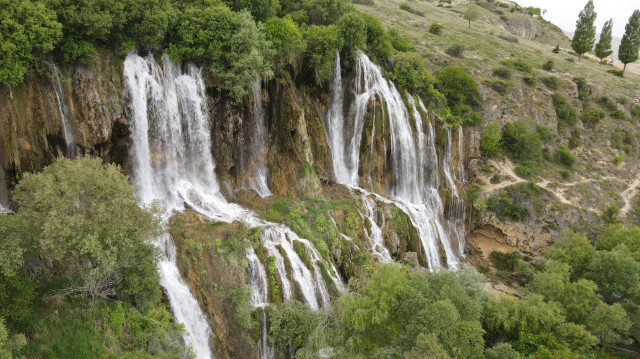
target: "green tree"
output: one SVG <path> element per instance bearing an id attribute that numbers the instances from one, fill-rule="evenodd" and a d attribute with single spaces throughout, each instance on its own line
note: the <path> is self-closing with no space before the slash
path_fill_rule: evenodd
<path id="1" fill-rule="evenodd" d="M 285 301 L 279 310 L 273 312 L 270 316 L 271 323 L 269 331 L 280 351 L 289 351 L 291 356 L 294 356 L 295 352 L 306 344 L 307 339 L 318 324 L 318 318 L 317 314 L 304 304 L 296 301 Z"/>
<path id="2" fill-rule="evenodd" d="M 365 22 L 367 38 L 366 43 L 366 52 L 373 57 L 380 60 L 386 60 L 392 53 L 392 46 L 389 38 L 390 38 L 381 22 L 374 16 L 362 13 L 360 15 Z"/>
<path id="3" fill-rule="evenodd" d="M 590 265 L 587 277 L 595 282 L 598 286 L 599 290 L 606 302 L 611 303 L 622 301 L 628 301 L 637 302 L 640 291 L 640 264 L 634 260 L 627 247 L 623 244 L 616 247 L 611 251 L 598 251 L 595 256 Z"/>
<path id="4" fill-rule="evenodd" d="M 520 162 L 524 161 L 539 160 L 542 152 L 542 142 L 539 133 L 529 128 L 529 126 L 527 122 L 523 120 L 518 120 L 513 123 L 505 125 L 502 134 L 502 141 L 503 147 L 511 153 L 516 161 Z"/>
<path id="5" fill-rule="evenodd" d="M 327 80 L 331 72 L 335 65 L 336 55 L 336 51 L 340 51 L 344 45 L 344 41 L 340 34 L 340 30 L 336 25 L 322 26 L 311 25 L 306 31 L 305 36 L 307 43 L 307 53 L 309 57 L 309 63 L 313 68 L 315 80 L 319 84 Z"/>
<path id="6" fill-rule="evenodd" d="M 16 86 L 23 81 L 25 75 L 29 73 L 36 59 L 42 55 L 52 50 L 62 35 L 62 25 L 56 21 L 56 14 L 39 1 L 33 2 L 29 0 L 0 0 L 0 53 L 0 83 L 5 83 L 12 86 Z"/>
<path id="7" fill-rule="evenodd" d="M 421 56 L 416 53 L 400 53 L 393 58 L 393 69 L 390 74 L 390 77 L 398 88 L 410 92 L 411 94 L 430 95 L 433 91 L 433 85 L 436 81 L 431 74 L 426 70 Z"/>
<path id="8" fill-rule="evenodd" d="M 587 329 L 600 340 L 600 344 L 611 345 L 628 344 L 630 341 L 628 337 L 632 323 L 625 311 L 619 303 L 615 303 L 612 305 L 601 303 L 593 310 L 586 324 Z"/>
<path id="9" fill-rule="evenodd" d="M 30 248 L 32 253 L 44 256 L 52 261 L 54 268 L 70 280 L 64 292 L 96 299 L 117 295 L 116 289 L 126 273 L 135 274 L 140 264 L 157 284 L 157 274 L 149 273 L 149 269 L 155 266 L 154 248 L 146 241 L 158 228 L 158 222 L 153 213 L 141 209 L 132 187 L 117 165 L 103 165 L 100 159 L 80 158 L 73 161 L 61 158 L 38 174 L 25 174 L 16 188 L 13 198 L 20 204 L 20 210 L 15 215 L 4 215 L 0 217 L 0 231 L 5 239 L 15 241 L 24 248 Z M 135 296 L 143 299 L 148 296 L 159 295 L 157 285 L 140 285 Z M 151 258 L 141 263 L 140 249 Z M 14 231 L 16 223 L 24 227 L 18 231 Z M 26 238 L 23 233 L 31 234 Z"/>
<path id="10" fill-rule="evenodd" d="M 358 50 L 366 50 L 367 32 L 367 24 L 360 14 L 356 12 L 351 12 L 344 15 L 336 24 L 340 31 L 340 35 L 344 41 L 344 49 L 348 55 L 353 58 L 356 56 Z"/>
<path id="11" fill-rule="evenodd" d="M 472 21 L 476 21 L 481 15 L 480 9 L 475 5 L 469 5 L 463 15 L 463 18 L 468 21 L 468 22 L 469 29 Z"/>
<path id="12" fill-rule="evenodd" d="M 599 41 L 595 46 L 595 53 L 598 58 L 601 59 L 605 58 L 613 53 L 613 51 L 611 48 L 613 19 L 611 19 L 604 23 L 601 33 Z"/>
<path id="13" fill-rule="evenodd" d="M 492 120 L 482 132 L 480 148 L 482 153 L 484 157 L 490 158 L 496 156 L 501 150 L 501 132 L 498 123 Z"/>
<path id="14" fill-rule="evenodd" d="M 274 59 L 276 71 L 285 70 L 285 65 L 290 65 L 294 64 L 296 56 L 305 50 L 305 44 L 302 40 L 302 35 L 294 21 L 288 15 L 282 18 L 278 18 L 274 17 L 267 20 L 264 26 L 264 30 L 267 40 L 273 44 L 274 54 Z"/>
<path id="15" fill-rule="evenodd" d="M 456 66 L 449 66 L 437 73 L 437 78 L 436 87 L 445 97 L 447 101 L 447 105 L 451 108 L 453 113 L 457 115 L 461 115 L 466 112 L 471 108 L 479 106 L 481 104 L 477 83 L 463 68 Z"/>
<path id="16" fill-rule="evenodd" d="M 550 259 L 568 264 L 571 268 L 571 279 L 574 280 L 580 278 L 587 272 L 589 264 L 595 254 L 595 249 L 584 235 L 584 234 L 566 230 L 561 233 L 554 246 L 550 248 L 549 257 Z"/>
<path id="17" fill-rule="evenodd" d="M 509 343 L 501 343 L 485 351 L 485 359 L 518 359 L 522 356 L 514 349 L 512 347 Z"/>
<path id="18" fill-rule="evenodd" d="M 11 359 L 13 356 L 13 352 L 18 350 L 26 344 L 26 339 L 23 334 L 18 334 L 10 337 L 6 328 L 4 324 L 4 319 L 0 317 L 0 359 Z"/>
<path id="19" fill-rule="evenodd" d="M 426 358 L 437 359 L 450 359 L 450 357 L 446 350 L 445 351 L 439 343 L 437 336 L 433 334 L 419 334 L 416 339 L 416 343 L 412 349 L 404 354 L 404 359 L 422 359 Z"/>
<path id="20" fill-rule="evenodd" d="M 635 225 L 613 224 L 607 227 L 604 232 L 599 235 L 595 244 L 598 249 L 603 250 L 612 250 L 619 245 L 624 244 L 629 250 L 636 261 L 640 262 L 640 227 Z"/>
<path id="21" fill-rule="evenodd" d="M 640 10 L 634 10 L 634 11 L 625 27 L 625 32 L 621 41 L 618 52 L 618 57 L 624 65 L 623 71 L 626 70 L 626 64 L 637 61 L 639 57 L 640 47 Z"/>
<path id="22" fill-rule="evenodd" d="M 576 23 L 576 29 L 571 44 L 572 49 L 579 55 L 579 61 L 583 54 L 592 50 L 595 42 L 596 31 L 595 22 L 597 15 L 594 9 L 593 1 L 589 0 L 582 11 L 579 14 Z"/>

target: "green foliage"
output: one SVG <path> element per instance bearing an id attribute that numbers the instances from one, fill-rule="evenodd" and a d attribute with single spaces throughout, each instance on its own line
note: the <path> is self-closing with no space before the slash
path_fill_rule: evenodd
<path id="1" fill-rule="evenodd" d="M 249 11 L 253 17 L 258 21 L 264 22 L 266 20 L 275 17 L 281 10 L 279 1 L 275 0 L 222 0 L 235 12 Z"/>
<path id="2" fill-rule="evenodd" d="M 429 32 L 435 35 L 439 35 L 441 34 L 444 27 L 443 25 L 436 23 L 432 23 L 429 28 Z"/>
<path id="3" fill-rule="evenodd" d="M 504 79 L 510 79 L 511 77 L 511 72 L 509 68 L 504 66 L 499 66 L 493 69 L 493 75 L 497 76 Z"/>
<path id="4" fill-rule="evenodd" d="M 512 347 L 509 343 L 501 343 L 485 351 L 485 359 L 520 359 L 521 357 L 520 353 L 514 349 Z"/>
<path id="5" fill-rule="evenodd" d="M 368 14 L 360 13 L 360 15 L 365 22 L 366 26 L 366 51 L 370 57 L 381 60 L 384 60 L 391 56 L 393 49 L 392 45 L 382 23 L 375 17 Z M 406 38 L 403 40 L 408 43 L 412 42 Z"/>
<path id="6" fill-rule="evenodd" d="M 618 207 L 614 204 L 609 204 L 600 216 L 600 217 L 605 223 L 609 225 L 611 224 L 615 224 L 620 222 L 620 219 L 618 218 L 620 211 L 619 207 Z"/>
<path id="7" fill-rule="evenodd" d="M 55 12 L 47 8 L 43 2 L 27 0 L 0 0 L 0 49 L 2 49 L 2 56 L 0 56 L 0 83 L 15 86 L 22 82 L 24 76 L 30 72 L 34 63 L 38 57 L 52 50 L 60 38 L 62 26 L 57 21 Z"/>
<path id="8" fill-rule="evenodd" d="M 437 359 L 449 359 L 451 358 L 445 349 L 439 344 L 437 336 L 434 334 L 419 334 L 416 338 L 416 342 L 413 348 L 404 354 L 404 359 L 422 359 L 426 358 Z"/>
<path id="9" fill-rule="evenodd" d="M 416 9 L 406 2 L 402 2 L 399 6 L 400 9 L 419 16 L 424 17 L 424 12 L 420 11 L 421 10 Z"/>
<path id="10" fill-rule="evenodd" d="M 267 259 L 267 265 L 266 267 L 269 285 L 269 290 L 270 294 L 271 302 L 275 303 L 279 303 L 281 300 L 280 287 L 278 283 L 276 275 L 277 269 L 275 261 L 275 257 L 269 256 Z"/>
<path id="11" fill-rule="evenodd" d="M 621 41 L 618 52 L 618 57 L 623 64 L 626 70 L 626 64 L 637 61 L 639 57 L 640 47 L 640 10 L 634 10 L 634 11 L 625 27 L 625 32 Z"/>
<path id="12" fill-rule="evenodd" d="M 612 33 L 613 19 L 610 19 L 604 23 L 602 30 L 600 34 L 600 38 L 598 42 L 595 46 L 595 53 L 597 57 L 601 59 L 605 58 L 613 53 L 613 50 L 611 49 Z"/>
<path id="13" fill-rule="evenodd" d="M 492 81 L 487 81 L 485 82 L 487 86 L 488 86 L 503 96 L 507 94 L 510 84 L 510 82 L 503 81 L 499 80 L 494 80 Z"/>
<path id="14" fill-rule="evenodd" d="M 454 44 L 446 49 L 445 51 L 448 55 L 459 58 L 463 57 L 464 52 L 465 50 L 464 46 L 463 46 L 459 44 Z"/>
<path id="15" fill-rule="evenodd" d="M 634 303 L 638 303 L 638 296 L 640 293 L 640 263 L 636 262 L 626 246 L 623 244 L 616 247 L 611 251 L 598 251 L 590 264 L 587 277 L 595 282 L 598 286 L 601 294 L 607 303 L 611 303 L 622 301 L 630 301 Z"/>
<path id="16" fill-rule="evenodd" d="M 616 345 L 627 344 L 631 341 L 627 338 L 632 324 L 626 312 L 618 302 L 611 305 L 600 303 L 593 310 L 586 324 L 587 329 L 600 340 L 603 345 Z"/>
<path id="17" fill-rule="evenodd" d="M 596 124 L 605 117 L 605 113 L 601 110 L 594 107 L 586 107 L 583 111 L 581 118 L 582 122 L 587 126 L 591 128 L 595 127 Z"/>
<path id="18" fill-rule="evenodd" d="M 188 7 L 180 16 L 169 43 L 168 52 L 173 59 L 185 61 L 192 61 L 207 66 L 220 82 L 220 88 L 229 91 L 237 100 L 249 93 L 257 78 L 264 77 L 271 74 L 270 66 L 272 54 L 271 43 L 266 40 L 261 24 L 256 24 L 248 12 L 235 13 L 222 4 L 208 7 Z"/>
<path id="19" fill-rule="evenodd" d="M 604 232 L 599 235 L 595 246 L 600 250 L 605 250 L 610 251 L 623 243 L 631 253 L 636 261 L 640 262 L 640 228 L 635 225 L 611 224 L 606 228 Z"/>
<path id="20" fill-rule="evenodd" d="M 336 24 L 340 32 L 339 36 L 343 39 L 345 51 L 352 57 L 356 56 L 358 50 L 363 50 L 366 48 L 367 36 L 367 25 L 363 17 L 359 13 L 351 12 L 344 15 Z"/>
<path id="21" fill-rule="evenodd" d="M 274 339 L 276 345 L 282 353 L 288 351 L 292 357 L 297 350 L 304 346 L 308 338 L 317 325 L 319 320 L 318 315 L 305 304 L 295 301 L 285 301 L 279 309 L 271 313 L 270 318 L 271 324 L 269 329 L 269 333 Z"/>
<path id="22" fill-rule="evenodd" d="M 10 359 L 13 357 L 12 352 L 17 352 L 26 342 L 26 337 L 22 334 L 17 334 L 10 337 L 8 332 L 4 324 L 4 319 L 0 317 L 0 358 L 5 359 Z"/>
<path id="23" fill-rule="evenodd" d="M 436 81 L 426 69 L 421 56 L 416 53 L 400 53 L 394 57 L 393 68 L 390 74 L 390 77 L 398 88 L 407 91 L 412 94 L 417 94 L 422 96 L 426 96 L 432 94 L 434 90 L 433 85 Z"/>
<path id="24" fill-rule="evenodd" d="M 525 60 L 521 58 L 510 58 L 508 59 L 504 59 L 500 61 L 500 64 L 516 69 L 518 71 L 526 73 L 530 73 L 532 72 L 532 68 L 530 64 Z"/>
<path id="25" fill-rule="evenodd" d="M 311 66 L 313 66 L 315 78 L 317 83 L 321 83 L 327 80 L 334 66 L 336 57 L 336 52 L 343 48 L 344 42 L 339 28 L 335 25 L 325 26 L 318 26 L 312 25 L 307 30 L 304 37 L 307 41 L 307 52 Z"/>
<path id="26" fill-rule="evenodd" d="M 573 281 L 581 277 L 587 272 L 589 264 L 595 254 L 595 250 L 584 234 L 571 231 L 572 230 L 566 230 L 562 232 L 555 245 L 550 249 L 549 256 L 553 260 L 568 264 L 571 269 L 571 277 Z"/>
<path id="27" fill-rule="evenodd" d="M 398 51 L 405 52 L 415 52 L 416 50 L 415 46 L 413 45 L 413 41 L 408 37 L 402 34 L 395 29 L 392 29 L 388 31 L 389 40 L 393 48 Z"/>
<path id="28" fill-rule="evenodd" d="M 543 69 L 547 71 L 551 71 L 554 69 L 555 63 L 553 59 L 549 58 L 547 59 L 546 59 L 542 66 Z"/>
<path id="29" fill-rule="evenodd" d="M 145 240 L 158 229 L 158 223 L 153 214 L 140 208 L 133 189 L 116 165 L 103 165 L 99 159 L 80 158 L 73 161 L 62 158 L 38 174 L 25 174 L 15 191 L 14 198 L 20 205 L 20 210 L 14 215 L 0 216 L 0 233 L 22 248 L 29 248 L 30 256 L 46 253 L 56 267 L 60 268 L 71 281 L 65 292 L 93 298 L 103 298 L 117 294 L 131 295 L 141 299 L 157 290 L 157 286 L 149 286 L 150 281 L 124 280 L 127 285 L 136 285 L 127 292 L 116 293 L 117 285 L 127 275 L 152 276 L 157 284 L 157 273 L 149 269 L 155 266 L 154 249 Z M 23 253 L 6 253 L 3 246 L 0 255 L 14 257 L 12 262 L 2 261 L 4 275 L 11 275 L 21 263 Z"/>
<path id="30" fill-rule="evenodd" d="M 571 44 L 572 49 L 580 56 L 583 54 L 592 50 L 595 42 L 596 28 L 594 23 L 597 15 L 594 9 L 593 1 L 589 0 L 582 11 L 579 14 L 576 23 L 576 28 Z"/>
<path id="31" fill-rule="evenodd" d="M 549 303 L 545 302 L 542 295 L 532 294 L 520 300 L 502 297 L 500 301 L 491 302 L 487 308 L 484 317 L 485 325 L 489 334 L 504 336 L 509 339 L 516 340 L 523 334 L 528 333 L 532 334 L 553 333 L 555 330 L 564 320 L 560 306 L 553 302 Z"/>
<path id="32" fill-rule="evenodd" d="M 463 15 L 463 18 L 468 21 L 469 27 L 471 26 L 471 22 L 476 20 L 480 18 L 481 14 L 480 10 L 478 6 L 472 4 L 472 5 L 467 6 L 467 9 Z"/>
<path id="33" fill-rule="evenodd" d="M 492 251 L 489 256 L 495 268 L 500 270 L 513 271 L 516 265 L 520 259 L 520 255 L 518 251 L 507 253 L 502 252 L 498 251 Z"/>
<path id="34" fill-rule="evenodd" d="M 559 125 L 563 124 L 568 125 L 574 125 L 577 121 L 577 112 L 575 108 L 569 104 L 566 97 L 561 94 L 557 93 L 553 96 L 553 102 L 556 112 L 558 119 Z"/>
<path id="35" fill-rule="evenodd" d="M 550 76 L 542 76 L 541 80 L 545 86 L 551 90 L 557 90 L 559 87 L 559 81 L 557 77 L 552 75 L 548 75 Z"/>
<path id="36" fill-rule="evenodd" d="M 490 197 L 487 203 L 487 208 L 491 210 L 496 213 L 499 217 L 506 218 L 516 221 L 521 221 L 525 219 L 530 216 L 530 210 L 525 206 L 514 201 L 506 194 L 495 196 Z"/>
<path id="37" fill-rule="evenodd" d="M 478 107 L 481 103 L 480 97 L 477 84 L 473 78 L 461 67 L 453 66 L 449 66 L 437 73 L 437 77 L 436 88 L 444 95 L 447 100 L 447 105 L 451 108 L 454 115 L 461 115 L 468 111 L 469 107 L 473 108 Z"/>
<path id="38" fill-rule="evenodd" d="M 296 57 L 305 50 L 305 44 L 302 40 L 302 35 L 294 21 L 288 15 L 282 18 L 273 17 L 267 20 L 264 25 L 265 38 L 272 43 L 274 51 L 274 67 L 278 70 L 284 70 L 286 65 L 294 65 Z"/>
<path id="39" fill-rule="evenodd" d="M 502 138 L 503 148 L 509 152 L 517 162 L 522 162 L 532 160 L 536 161 L 540 159 L 542 148 L 542 142 L 538 133 L 530 129 L 528 123 L 522 120 L 518 120 L 513 123 L 505 125 L 502 134 Z"/>
<path id="40" fill-rule="evenodd" d="M 576 160 L 576 156 L 568 149 L 564 146 L 560 146 L 557 151 L 555 156 L 555 160 L 563 165 L 567 167 L 572 167 Z"/>

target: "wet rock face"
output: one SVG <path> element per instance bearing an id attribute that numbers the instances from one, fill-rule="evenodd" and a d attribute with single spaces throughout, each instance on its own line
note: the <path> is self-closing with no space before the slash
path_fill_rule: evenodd
<path id="1" fill-rule="evenodd" d="M 117 142 L 119 138 L 113 138 L 115 123 L 126 123 L 121 60 L 112 55 L 99 54 L 95 56 L 93 65 L 79 65 L 59 68 L 62 74 L 59 80 L 62 92 L 58 98 L 54 89 L 54 77 L 49 72 L 49 67 L 42 63 L 42 72 L 35 76 L 28 78 L 19 86 L 12 88 L 4 85 L 0 86 L 0 152 L 3 166 L 8 171 L 8 177 L 15 177 L 16 173 L 38 170 L 50 163 L 58 157 L 67 155 L 58 100 L 67 108 L 68 119 L 73 129 L 73 133 L 78 152 L 82 153 L 86 151 L 110 161 L 114 161 L 115 151 L 113 140 Z M 118 136 L 126 136 L 129 134 L 119 131 Z"/>

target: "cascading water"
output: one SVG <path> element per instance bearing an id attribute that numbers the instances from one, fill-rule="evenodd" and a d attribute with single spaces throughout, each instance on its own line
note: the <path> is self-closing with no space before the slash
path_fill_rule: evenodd
<path id="1" fill-rule="evenodd" d="M 4 169 L 3 168 L 1 164 L 0 166 L 0 213 L 9 211 L 10 207 L 8 197 L 8 191 L 6 186 Z"/>
<path id="2" fill-rule="evenodd" d="M 329 297 L 320 266 L 322 262 L 337 289 L 342 290 L 344 285 L 333 264 L 324 265 L 323 259 L 313 245 L 284 226 L 260 220 L 253 212 L 226 201 L 219 191 L 212 154 L 204 81 L 200 70 L 192 65 L 187 65 L 184 72 L 165 55 L 162 59 L 163 67 L 159 66 L 152 55 L 143 58 L 131 52 L 124 62 L 124 73 L 130 104 L 129 120 L 132 140 L 131 147 L 133 178 L 138 188 L 138 195 L 144 203 L 158 202 L 166 209 L 165 221 L 175 212 L 181 212 L 187 206 L 214 221 L 240 221 L 251 227 L 261 227 L 260 241 L 269 254 L 274 257 L 282 285 L 284 299 L 295 299 L 294 283 L 302 294 L 302 299 L 313 309 L 327 305 Z M 187 341 L 192 344 L 199 358 L 211 358 L 208 342 L 211 332 L 205 317 L 187 286 L 180 278 L 175 259 L 175 248 L 169 236 L 158 238 L 158 244 L 168 256 L 160 265 L 161 283 L 167 290 L 171 306 L 177 320 L 185 325 L 188 334 Z M 258 308 L 267 305 L 267 277 L 264 267 L 252 249 L 248 248 L 246 257 L 249 264 L 249 281 L 252 288 L 252 304 Z M 273 358 L 266 336 L 266 318 L 264 316 L 260 358 Z M 307 253 L 308 265 L 299 257 L 296 246 L 301 246 Z"/>
<path id="3" fill-rule="evenodd" d="M 385 115 L 389 118 L 390 152 L 392 171 L 392 180 L 385 185 L 393 203 L 407 214 L 419 235 L 429 269 L 438 269 L 441 265 L 439 247 L 445 252 L 448 267 L 456 269 L 461 251 L 455 252 L 452 244 L 459 248 L 459 241 L 452 242 L 448 223 L 444 218 L 444 206 L 438 192 L 439 178 L 434 130 L 429 122 L 428 139 L 425 135 L 423 127 L 424 123 L 413 98 L 409 96 L 408 100 L 415 123 L 415 135 L 411 125 L 409 112 L 394 84 L 383 77 L 380 68 L 373 64 L 365 54 L 359 54 L 356 63 L 356 74 L 353 87 L 354 99 L 350 106 L 347 121 L 344 115 L 344 90 L 340 75 L 340 61 L 338 56 L 332 78 L 332 102 L 325 121 L 325 132 L 331 152 L 334 172 L 337 181 L 350 187 L 357 192 L 364 193 L 363 202 L 367 202 L 366 196 L 372 194 L 358 187 L 361 181 L 358 174 L 360 147 L 366 114 L 371 105 L 378 103 L 383 104 Z M 443 159 L 443 167 L 450 167 L 451 159 Z M 370 243 L 379 242 L 369 234 Z M 419 101 L 422 110 L 427 113 L 423 103 Z"/>
<path id="4" fill-rule="evenodd" d="M 265 164 L 266 148 L 268 135 L 267 130 L 267 126 L 264 115 L 262 97 L 261 83 L 258 79 L 254 87 L 254 125 L 252 130 L 251 163 L 254 173 L 250 181 L 250 187 L 258 193 L 262 198 L 272 195 L 267 185 L 268 169 Z"/>
<path id="5" fill-rule="evenodd" d="M 76 154 L 75 138 L 71 124 L 69 120 L 69 112 L 68 107 L 64 100 L 65 100 L 62 79 L 64 76 L 53 62 L 47 62 L 50 69 L 52 79 L 52 83 L 59 112 L 62 124 L 62 128 L 66 146 L 67 153 L 67 157 L 71 159 L 75 158 Z"/>

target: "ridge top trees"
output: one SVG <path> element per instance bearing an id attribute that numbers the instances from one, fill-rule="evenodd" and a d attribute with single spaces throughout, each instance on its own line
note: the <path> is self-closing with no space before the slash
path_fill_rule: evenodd
<path id="1" fill-rule="evenodd" d="M 597 57 L 601 59 L 605 58 L 613 53 L 613 51 L 611 48 L 613 19 L 610 19 L 604 23 L 600 36 L 599 42 L 595 46 L 595 53 Z"/>
<path id="2" fill-rule="evenodd" d="M 579 14 L 576 23 L 576 29 L 571 44 L 572 49 L 579 55 L 579 61 L 583 54 L 592 50 L 595 42 L 596 28 L 594 24 L 597 15 L 594 9 L 593 1 L 589 0 L 582 11 Z"/>
<path id="3" fill-rule="evenodd" d="M 640 10 L 635 10 L 631 16 L 625 28 L 625 32 L 622 39 L 618 53 L 619 60 L 624 64 L 623 71 L 626 70 L 626 64 L 637 61 L 639 57 L 640 45 Z"/>

